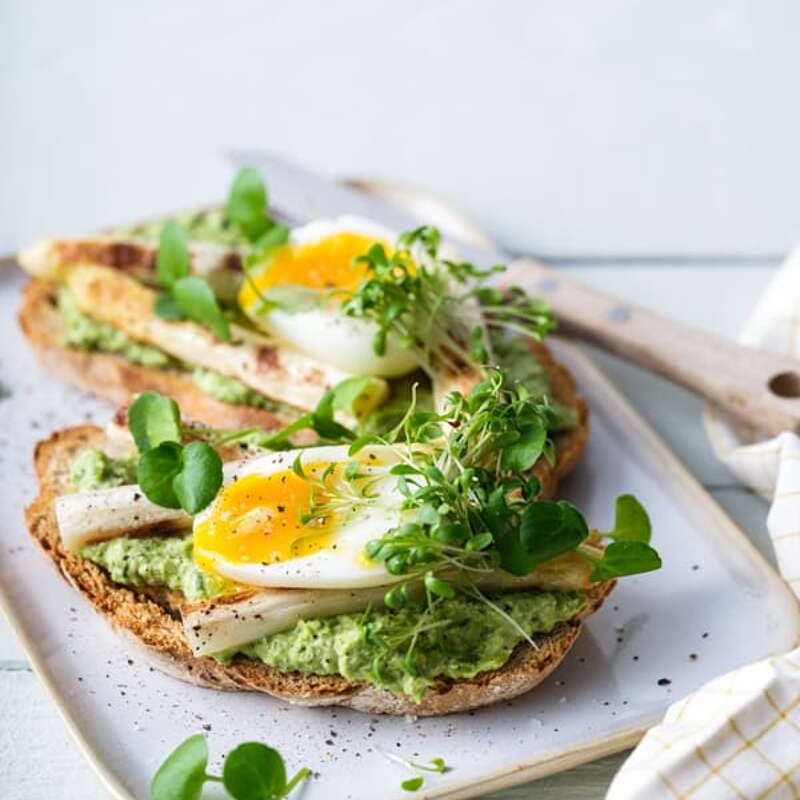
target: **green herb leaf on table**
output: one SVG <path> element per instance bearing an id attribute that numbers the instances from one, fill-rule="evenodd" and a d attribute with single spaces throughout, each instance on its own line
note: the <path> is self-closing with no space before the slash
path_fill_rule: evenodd
<path id="1" fill-rule="evenodd" d="M 282 797 L 286 785 L 286 772 L 283 760 L 279 753 L 266 745 L 255 742 L 247 742 L 236 747 L 230 752 L 225 761 L 223 771 L 223 780 L 226 790 L 237 800 L 263 800 L 267 798 Z"/>
<path id="2" fill-rule="evenodd" d="M 208 760 L 208 749 L 205 737 L 201 733 L 188 738 L 170 754 L 157 771 L 151 783 L 151 792 L 152 800 L 199 800 L 203 786 L 206 781 L 206 771 Z"/>
<path id="3" fill-rule="evenodd" d="M 228 321 L 223 313 L 211 288 L 202 278 L 194 275 L 178 280 L 171 289 L 177 306 L 189 319 L 211 328 L 215 335 L 220 341 L 227 342 L 231 341 L 231 333 Z"/>
<path id="4" fill-rule="evenodd" d="M 222 783 L 230 796 L 235 800 L 279 800 L 288 796 L 296 786 L 311 774 L 307 768 L 300 769 L 287 783 L 285 766 L 282 756 L 275 750 L 259 742 L 248 742 L 235 747 L 224 760 L 222 777 L 206 773 L 208 761 L 208 750 L 205 737 L 199 734 L 191 737 L 178 746 L 165 760 L 151 782 L 151 800 L 200 800 L 205 782 Z"/>
<path id="5" fill-rule="evenodd" d="M 156 273 L 159 283 L 166 289 L 171 289 L 175 282 L 189 274 L 189 254 L 185 234 L 182 227 L 176 222 L 170 221 L 165 224 L 161 231 L 158 251 L 156 259 Z"/>
<path id="6" fill-rule="evenodd" d="M 129 409 L 128 414 L 128 425 L 138 450 L 142 452 L 168 441 L 179 443 L 182 435 L 180 420 L 180 414 L 177 404 L 170 398 L 151 391 L 145 391 L 139 395 Z"/>
<path id="7" fill-rule="evenodd" d="M 424 784 L 424 779 L 421 775 L 416 777 L 407 779 L 401 782 L 401 788 L 409 792 L 415 792 L 419 790 Z"/>
<path id="8" fill-rule="evenodd" d="M 618 496 L 616 503 L 615 520 L 614 528 L 610 531 L 602 532 L 602 536 L 614 539 L 649 543 L 651 536 L 651 523 L 647 512 L 635 497 L 629 494 Z"/>

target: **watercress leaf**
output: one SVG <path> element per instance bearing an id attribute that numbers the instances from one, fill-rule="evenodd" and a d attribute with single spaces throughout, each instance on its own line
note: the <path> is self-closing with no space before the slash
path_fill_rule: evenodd
<path id="1" fill-rule="evenodd" d="M 271 800 L 284 796 L 286 785 L 286 772 L 283 759 L 276 750 L 258 742 L 248 742 L 237 746 L 228 754 L 223 767 L 223 782 L 226 789 L 235 800 Z"/>
<path id="2" fill-rule="evenodd" d="M 177 304 L 173 296 L 166 292 L 161 292 L 156 298 L 153 309 L 154 313 L 161 318 L 170 321 L 181 321 L 186 319 L 186 316 Z"/>
<path id="3" fill-rule="evenodd" d="M 364 400 L 368 398 L 378 386 L 382 387 L 386 384 L 378 383 L 378 379 L 371 376 L 360 376 L 346 379 L 338 383 L 333 389 L 333 408 L 337 411 L 341 411 L 356 417 L 363 417 L 364 407 Z"/>
<path id="4" fill-rule="evenodd" d="M 419 790 L 424 785 L 424 779 L 421 775 L 416 777 L 404 780 L 401 784 L 401 788 L 409 792 L 415 792 Z"/>
<path id="5" fill-rule="evenodd" d="M 469 530 L 464 524 L 457 522 L 449 522 L 437 526 L 432 530 L 432 535 L 435 540 L 447 544 L 461 544 L 469 537 Z"/>
<path id="6" fill-rule="evenodd" d="M 289 238 L 290 231 L 288 227 L 278 224 L 274 224 L 253 243 L 253 260 L 258 261 L 268 258 L 272 251 L 286 243 Z"/>
<path id="7" fill-rule="evenodd" d="M 433 594 L 447 599 L 451 599 L 455 597 L 456 593 L 455 587 L 449 582 L 436 577 L 432 572 L 428 572 L 425 576 L 424 581 L 425 587 Z"/>
<path id="8" fill-rule="evenodd" d="M 420 469 L 414 465 L 401 463 L 393 466 L 390 470 L 390 474 L 395 475 L 420 475 Z"/>
<path id="9" fill-rule="evenodd" d="M 651 524 L 647 512 L 635 497 L 629 494 L 618 496 L 616 503 L 615 522 L 613 530 L 600 534 L 604 536 L 620 540 L 637 541 L 648 543 L 651 537 Z"/>
<path id="10" fill-rule="evenodd" d="M 217 338 L 225 342 L 231 341 L 229 324 L 220 307 L 212 290 L 206 281 L 196 276 L 180 278 L 172 287 L 174 299 L 177 305 L 187 318 L 210 328 Z"/>
<path id="11" fill-rule="evenodd" d="M 484 532 L 472 537 L 466 542 L 465 549 L 470 552 L 477 552 L 485 549 L 491 545 L 494 540 L 492 534 L 488 532 Z"/>
<path id="12" fill-rule="evenodd" d="M 169 220 L 163 227 L 160 235 L 158 252 L 156 258 L 156 274 L 159 282 L 165 289 L 171 289 L 175 282 L 189 274 L 189 253 L 183 228 L 177 223 Z"/>
<path id="13" fill-rule="evenodd" d="M 547 430 L 542 425 L 530 425 L 521 430 L 518 440 L 509 444 L 503 449 L 501 459 L 501 467 L 506 470 L 518 473 L 524 472 L 532 468 L 542 454 L 547 437 Z"/>
<path id="14" fill-rule="evenodd" d="M 595 568 L 589 579 L 594 582 L 629 575 L 647 572 L 659 569 L 662 565 L 661 559 L 657 552 L 647 543 L 640 541 L 619 540 L 612 543 L 606 548 L 603 557 L 595 562 Z"/>
<path id="15" fill-rule="evenodd" d="M 181 470 L 173 479 L 173 488 L 182 508 L 191 515 L 197 514 L 209 505 L 216 496 L 222 484 L 223 476 L 221 458 L 213 447 L 204 441 L 192 441 L 184 447 L 181 456 Z"/>
<path id="16" fill-rule="evenodd" d="M 239 172 L 233 182 L 225 207 L 225 216 L 240 228 L 249 241 L 255 242 L 261 238 L 274 224 L 267 214 L 268 195 L 266 187 L 257 171 L 251 167 L 244 167 Z"/>
<path id="17" fill-rule="evenodd" d="M 351 444 L 348 451 L 348 455 L 352 457 L 365 447 L 371 444 L 379 443 L 379 437 L 371 434 L 365 434 L 367 435 L 358 436 Z"/>
<path id="18" fill-rule="evenodd" d="M 181 503 L 174 489 L 173 481 L 180 472 L 182 466 L 181 462 L 182 446 L 172 441 L 165 441 L 157 446 L 142 453 L 139 459 L 137 470 L 137 481 L 143 493 L 151 502 L 163 507 L 175 509 L 181 508 Z"/>
<path id="19" fill-rule="evenodd" d="M 180 412 L 174 400 L 152 391 L 145 391 L 138 396 L 128 411 L 128 425 L 138 450 L 143 452 L 166 441 L 181 442 Z"/>
<path id="20" fill-rule="evenodd" d="M 520 540 L 525 551 L 532 561 L 534 566 L 575 549 L 586 537 L 588 529 L 579 512 L 566 502 L 538 501 L 528 504 L 522 512 L 519 531 Z"/>
<path id="21" fill-rule="evenodd" d="M 152 800 L 199 800 L 203 785 L 206 779 L 206 769 L 208 761 L 208 748 L 204 735 L 198 734 L 190 737 L 178 746 L 166 759 L 159 768 L 152 780 L 150 789 Z"/>

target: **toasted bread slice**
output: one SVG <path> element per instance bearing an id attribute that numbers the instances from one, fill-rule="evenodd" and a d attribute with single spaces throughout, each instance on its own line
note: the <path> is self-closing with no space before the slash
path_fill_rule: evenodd
<path id="1" fill-rule="evenodd" d="M 99 396 L 118 406 L 129 404 L 135 396 L 148 389 L 175 398 L 185 417 L 202 421 L 214 426 L 235 428 L 258 425 L 267 430 L 280 428 L 291 420 L 267 410 L 243 405 L 232 405 L 218 401 L 201 391 L 189 377 L 177 371 L 144 367 L 133 363 L 121 356 L 99 352 L 79 350 L 63 346 L 64 336 L 63 324 L 57 308 L 55 283 L 33 278 L 26 286 L 18 319 L 21 328 L 43 366 L 63 380 L 85 391 Z"/>
<path id="2" fill-rule="evenodd" d="M 440 680 L 419 704 L 368 684 L 348 680 L 339 676 L 318 676 L 284 672 L 240 656 L 225 665 L 207 657 L 194 657 L 184 636 L 178 610 L 182 597 L 166 590 L 129 588 L 114 583 L 103 569 L 89 561 L 62 549 L 54 513 L 54 499 L 70 491 L 68 472 L 73 457 L 85 446 L 102 446 L 105 434 L 99 427 L 86 425 L 59 432 L 37 446 L 34 459 L 41 492 L 26 511 L 30 534 L 65 578 L 117 628 L 143 649 L 161 670 L 196 684 L 220 689 L 259 691 L 290 702 L 309 706 L 340 705 L 371 713 L 435 715 L 464 711 L 515 697 L 535 687 L 559 664 L 576 640 L 582 627 L 580 618 L 560 625 L 550 635 L 537 636 L 538 650 L 521 644 L 504 667 L 463 680 Z M 615 584 L 607 581 L 592 588 L 582 618 L 598 609 Z"/>
<path id="3" fill-rule="evenodd" d="M 62 321 L 56 306 L 56 285 L 50 281 L 34 278 L 27 284 L 18 317 L 21 328 L 42 364 L 61 379 L 83 390 L 101 397 L 118 406 L 127 405 L 142 391 L 151 390 L 170 396 L 179 404 L 184 417 L 198 420 L 214 426 L 234 428 L 257 425 L 269 430 L 281 427 L 291 420 L 273 412 L 248 406 L 227 404 L 214 399 L 200 390 L 190 378 L 177 371 L 138 366 L 118 355 L 72 349 L 63 345 L 64 333 Z M 588 439 L 589 426 L 587 405 L 578 394 L 573 380 L 567 369 L 557 362 L 543 343 L 531 343 L 532 353 L 549 375 L 552 398 L 575 411 L 577 423 L 573 430 L 555 435 L 558 457 L 556 466 L 552 468 L 542 459 L 535 471 L 542 484 L 542 496 L 551 497 L 555 493 L 559 480 L 569 474 L 578 462 Z"/>

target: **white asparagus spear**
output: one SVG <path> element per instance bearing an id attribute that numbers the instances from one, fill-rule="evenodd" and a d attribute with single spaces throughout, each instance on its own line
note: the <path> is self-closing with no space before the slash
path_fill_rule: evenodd
<path id="1" fill-rule="evenodd" d="M 338 590 L 270 589 L 223 597 L 211 601 L 184 605 L 181 611 L 185 635 L 195 655 L 209 655 L 242 646 L 258 639 L 293 627 L 299 620 L 321 618 L 362 611 L 369 605 L 382 605 L 388 586 L 363 589 Z M 591 563 L 573 552 L 545 564 L 527 576 L 517 577 L 501 570 L 472 576 L 473 583 L 483 592 L 506 591 L 536 588 L 548 590 L 574 590 L 587 588 L 592 567 Z"/>
<path id="2" fill-rule="evenodd" d="M 260 393 L 303 409 L 313 409 L 327 390 L 351 375 L 307 356 L 277 341 L 235 325 L 231 325 L 232 343 L 220 342 L 209 329 L 192 322 L 172 322 L 161 319 L 153 311 L 156 292 L 133 279 L 110 268 L 91 264 L 77 264 L 65 272 L 64 281 L 71 291 L 79 309 L 93 318 L 114 326 L 132 338 L 152 345 L 183 361 L 236 378 Z M 388 384 L 380 379 L 373 379 L 367 397 L 360 398 L 359 407 L 366 413 L 385 399 L 388 393 Z"/>
<path id="3" fill-rule="evenodd" d="M 76 551 L 88 543 L 116 537 L 132 532 L 177 530 L 190 528 L 193 520 L 184 511 L 164 508 L 151 503 L 136 485 L 128 485 L 104 490 L 96 490 L 61 496 L 56 500 L 55 509 L 58 527 L 63 548 L 68 551 Z"/>
<path id="4" fill-rule="evenodd" d="M 147 241 L 116 236 L 94 236 L 73 240 L 48 239 L 37 242 L 18 253 L 17 258 L 20 265 L 32 276 L 58 281 L 65 269 L 77 263 L 93 263 L 100 264 L 132 274 L 142 279 L 151 281 L 155 279 L 155 262 L 157 246 Z M 238 282 L 241 283 L 241 253 L 235 249 L 210 242 L 190 242 L 188 246 L 190 273 L 206 277 L 222 271 L 238 274 Z"/>
<path id="5" fill-rule="evenodd" d="M 99 489 L 64 495 L 56 498 L 55 511 L 62 545 L 66 551 L 76 551 L 86 544 L 128 534 L 138 534 L 153 530 L 164 531 L 189 529 L 192 525 L 192 518 L 183 511 L 166 508 L 154 504 L 145 497 L 138 485 L 127 485 L 108 489 Z M 250 458 L 226 462 L 223 466 L 223 484 L 231 483 L 238 471 Z M 253 456 L 258 455 L 260 451 L 254 451 Z"/>

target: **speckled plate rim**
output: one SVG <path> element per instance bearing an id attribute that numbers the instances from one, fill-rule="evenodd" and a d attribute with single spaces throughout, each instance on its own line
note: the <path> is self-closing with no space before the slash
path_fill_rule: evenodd
<path id="1" fill-rule="evenodd" d="M 735 546 L 769 587 L 769 595 L 775 602 L 784 604 L 787 650 L 800 642 L 800 605 L 785 583 L 742 531 L 726 514 L 628 401 L 580 349 L 562 340 L 557 344 L 578 367 L 578 382 L 600 398 L 603 406 L 614 409 L 614 415 L 659 465 L 664 481 L 680 488 L 689 502 L 716 522 L 706 533 L 721 546 Z M 588 743 L 548 751 L 487 775 L 478 781 L 472 780 L 431 789 L 417 797 L 460 800 L 507 788 L 568 769 L 635 745 L 650 726 L 660 719 L 661 714 L 655 714 L 634 726 Z M 63 720 L 71 736 L 91 767 L 116 800 L 139 800 L 94 749 L 82 724 L 77 720 L 40 654 L 33 638 L 24 627 L 4 586 L 0 582 L 0 607 L 30 664 Z M 368 180 L 351 181 L 361 188 L 383 194 L 407 206 L 412 211 L 423 209 L 443 227 L 473 241 L 485 243 L 486 237 L 451 209 L 432 196 L 405 187 Z"/>

